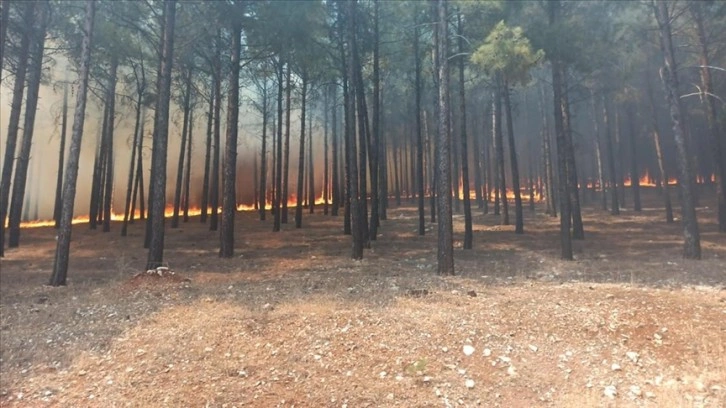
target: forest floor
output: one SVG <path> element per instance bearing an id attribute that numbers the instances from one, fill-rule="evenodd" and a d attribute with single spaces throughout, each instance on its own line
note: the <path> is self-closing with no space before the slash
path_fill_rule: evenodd
<path id="1" fill-rule="evenodd" d="M 87 225 L 75 225 L 68 287 L 48 288 L 55 244 L 53 228 L 23 229 L 21 248 L 8 251 L 0 272 L 0 407 L 366 407 L 529 406 L 588 407 L 593 406 L 726 407 L 726 235 L 717 233 L 712 209 L 700 208 L 703 255 L 701 262 L 681 259 L 681 224 L 665 224 L 661 209 L 647 208 L 640 213 L 625 210 L 619 218 L 595 209 L 585 209 L 586 240 L 575 243 L 576 261 L 559 261 L 558 220 L 525 210 L 525 235 L 515 236 L 512 226 L 499 226 L 499 217 L 475 211 L 474 250 L 461 249 L 463 217 L 455 216 L 457 277 L 436 276 L 435 226 L 427 222 L 427 236 L 417 236 L 417 212 L 411 207 L 391 208 L 377 238 L 361 262 L 350 260 L 350 237 L 342 235 L 342 218 L 305 213 L 302 230 L 285 224 L 281 233 L 271 233 L 271 221 L 259 222 L 254 213 L 238 213 L 236 255 L 233 259 L 218 259 L 218 237 L 196 218 L 167 234 L 165 258 L 173 276 L 136 275 L 145 264 L 146 252 L 142 247 L 143 225 L 133 224 L 127 237 L 120 237 L 118 224 L 108 233 L 88 230 Z"/>

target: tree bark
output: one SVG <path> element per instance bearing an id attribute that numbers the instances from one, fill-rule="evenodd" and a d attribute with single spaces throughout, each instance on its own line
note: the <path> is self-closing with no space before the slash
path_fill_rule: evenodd
<path id="1" fill-rule="evenodd" d="M 689 150 L 681 120 L 682 109 L 678 95 L 678 85 L 677 67 L 674 55 L 671 30 L 671 18 L 666 2 L 655 2 L 655 12 L 660 34 L 660 43 L 665 65 L 661 76 L 669 107 L 675 141 L 678 155 L 677 159 L 680 177 L 679 184 L 681 188 L 682 220 L 684 238 L 683 257 L 687 259 L 701 259 L 700 235 L 695 208 L 694 195 L 694 179 L 690 161 Z"/>
<path id="2" fill-rule="evenodd" d="M 290 144 L 290 128 L 291 122 L 290 117 L 292 108 L 291 103 L 291 68 L 288 62 L 286 73 L 286 83 L 285 87 L 286 97 L 285 126 L 285 134 L 282 159 L 283 163 L 282 199 L 281 222 L 285 225 L 288 221 L 289 181 L 289 166 Z"/>
<path id="3" fill-rule="evenodd" d="M 267 78 L 264 78 L 262 93 L 262 117 L 263 121 L 262 126 L 262 134 L 260 158 L 259 190 L 258 203 L 258 210 L 261 222 L 265 220 L 266 216 L 267 190 L 267 137 L 268 111 L 268 82 Z"/>
<path id="4" fill-rule="evenodd" d="M 617 177 L 615 161 L 615 155 L 610 126 L 609 113 L 609 99 L 603 94 L 603 118 L 607 156 L 609 179 L 611 198 L 611 215 L 620 215 L 620 210 L 619 197 L 617 185 Z"/>
<path id="5" fill-rule="evenodd" d="M 81 58 L 79 74 L 79 88 L 76 94 L 76 103 L 67 163 L 64 175 L 63 192 L 62 196 L 63 202 L 57 239 L 57 244 L 53 269 L 49 282 L 50 286 L 60 286 L 66 284 L 72 228 L 72 222 L 76 190 L 79 160 L 86 106 L 86 99 L 88 88 L 88 80 L 91 61 L 91 48 L 95 9 L 95 0 L 87 0 L 83 25 L 83 36 L 81 42 Z"/>
<path id="6" fill-rule="evenodd" d="M 304 73 L 302 76 L 301 100 L 300 133 L 299 152 L 298 165 L 297 192 L 295 214 L 295 228 L 302 228 L 303 202 L 303 189 L 304 175 L 305 153 L 305 131 L 307 88 L 307 78 Z"/>
<path id="7" fill-rule="evenodd" d="M 459 73 L 459 91 L 460 113 L 461 122 L 460 127 L 461 159 L 461 169 L 463 189 L 463 198 L 465 222 L 465 229 L 463 249 L 471 249 L 473 245 L 473 233 L 470 192 L 468 162 L 467 131 L 466 122 L 467 118 L 466 113 L 466 104 L 464 74 L 464 44 L 463 46 L 464 33 L 461 13 L 457 13 L 458 51 L 462 55 L 459 59 L 458 63 Z"/>
<path id="8" fill-rule="evenodd" d="M 417 161 L 416 172 L 418 207 L 418 235 L 425 235 L 424 180 L 423 169 L 423 138 L 422 131 L 421 108 L 422 87 L 421 72 L 421 65 L 419 51 L 419 47 L 420 37 L 418 23 L 414 29 L 414 36 L 413 47 L 415 67 L 415 100 L 416 134 L 416 155 Z"/>
<path id="9" fill-rule="evenodd" d="M 214 103 L 215 99 L 214 92 L 214 81 L 212 78 L 212 83 L 210 87 L 210 93 L 207 116 L 207 126 L 206 133 L 205 154 L 204 169 L 202 189 L 201 200 L 201 208 L 200 223 L 206 223 L 209 209 L 210 185 L 210 176 L 211 170 L 210 166 L 212 150 L 212 142 L 214 115 Z"/>
<path id="10" fill-rule="evenodd" d="M 596 97 L 595 96 L 594 91 L 591 90 L 591 106 L 593 126 L 593 130 L 595 141 L 594 145 L 596 156 L 596 165 L 599 188 L 600 188 L 600 198 L 602 210 L 607 211 L 607 195 L 605 187 L 602 160 L 602 142 L 599 130 L 599 123 L 597 119 Z"/>
<path id="11" fill-rule="evenodd" d="M 222 80 L 221 57 L 221 46 L 219 43 L 221 40 L 221 33 L 218 29 L 216 38 L 214 66 L 213 68 L 214 90 L 214 116 L 213 131 L 214 147 L 212 160 L 210 198 L 211 209 L 210 220 L 210 231 L 217 231 L 219 220 L 219 199 L 220 169 L 221 141 L 221 109 L 222 101 L 221 84 Z"/>
<path id="12" fill-rule="evenodd" d="M 633 112 L 635 107 L 631 105 L 628 110 L 627 114 L 628 118 L 629 134 L 628 143 L 629 141 L 630 159 L 631 187 L 633 194 L 633 201 L 634 211 L 639 212 L 642 210 L 640 191 L 640 175 L 636 145 L 636 141 L 635 120 Z"/>
<path id="13" fill-rule="evenodd" d="M 652 85 L 650 79 L 650 75 L 646 75 L 646 91 L 648 99 L 650 111 L 651 123 L 654 144 L 661 182 L 660 185 L 663 197 L 665 210 L 666 223 L 674 223 L 672 205 L 670 195 L 670 188 L 668 182 L 669 177 L 666 171 L 664 156 L 662 149 L 662 141 L 656 113 Z"/>
<path id="14" fill-rule="evenodd" d="M 234 236 L 235 214 L 237 210 L 236 197 L 237 152 L 239 111 L 239 87 L 241 40 L 241 27 L 238 21 L 232 24 L 231 35 L 232 39 L 231 48 L 231 63 L 229 77 L 229 92 L 227 113 L 224 167 L 222 214 L 220 234 L 220 248 L 219 255 L 223 258 L 231 258 L 234 254 Z"/>
<path id="15" fill-rule="evenodd" d="M 118 60 L 115 55 L 111 57 L 110 75 L 107 93 L 108 115 L 107 128 L 105 134 L 107 139 L 106 146 L 107 147 L 106 154 L 105 179 L 104 184 L 105 185 L 103 207 L 103 221 L 102 232 L 109 232 L 111 219 L 112 208 L 114 170 L 113 138 L 115 121 L 115 100 L 116 92 Z"/>
<path id="16" fill-rule="evenodd" d="M 179 157 L 177 165 L 177 169 L 173 207 L 171 223 L 171 228 L 178 228 L 179 224 L 179 216 L 182 193 L 182 187 L 184 171 L 186 148 L 188 138 L 188 134 L 190 130 L 189 125 L 189 117 L 191 108 L 190 104 L 191 100 L 192 68 L 187 68 L 184 73 L 184 95 L 182 104 L 183 114 L 183 119 Z"/>
<path id="17" fill-rule="evenodd" d="M 355 137 L 355 68 L 354 68 L 356 61 L 354 55 L 353 49 L 355 42 L 355 26 L 356 2 L 349 2 L 347 29 L 347 34 L 348 44 L 351 49 L 347 54 L 348 62 L 347 60 L 346 73 L 348 86 L 346 102 L 346 146 L 348 153 L 346 158 L 348 169 L 348 188 L 350 200 L 350 209 L 352 244 L 352 259 L 363 259 L 363 236 L 360 204 L 360 200 L 366 198 L 359 195 L 359 185 L 360 181 L 358 171 L 357 153 Z M 365 165 L 365 161 L 361 161 L 361 167 Z"/>
<path id="18" fill-rule="evenodd" d="M 274 212 L 273 232 L 279 232 L 281 228 L 282 176 L 282 149 L 283 105 L 283 97 L 284 63 L 281 59 L 276 63 L 278 64 L 277 75 L 278 84 L 277 107 L 277 125 L 275 163 L 275 182 L 273 206 Z"/>
<path id="19" fill-rule="evenodd" d="M 515 234 L 524 234 L 523 213 L 520 184 L 518 163 L 514 137 L 513 122 L 511 111 L 511 105 L 509 84 L 505 79 L 503 82 L 503 95 L 506 119 L 507 119 L 507 129 L 510 158 L 510 162 L 512 177 L 512 183 L 515 200 Z"/>
<path id="20" fill-rule="evenodd" d="M 68 101 L 68 85 L 66 82 L 64 85 L 63 101 L 61 123 L 61 130 L 59 151 L 58 168 L 54 206 L 54 214 L 53 216 L 55 224 L 55 229 L 59 228 L 60 222 L 60 215 L 62 208 L 62 190 L 63 172 L 65 156 L 65 150 L 67 131 Z"/>
<path id="21" fill-rule="evenodd" d="M 156 117 L 152 153 L 152 161 L 150 182 L 152 186 L 149 199 L 150 212 L 149 217 L 150 223 L 149 250 L 146 269 L 151 270 L 163 265 L 163 258 L 165 231 L 166 181 L 167 154 L 171 76 L 173 57 L 175 15 L 176 9 L 176 0 L 165 0 L 163 13 L 164 23 L 162 37 L 162 47 L 160 71 L 160 76 L 158 80 L 158 111 Z"/>

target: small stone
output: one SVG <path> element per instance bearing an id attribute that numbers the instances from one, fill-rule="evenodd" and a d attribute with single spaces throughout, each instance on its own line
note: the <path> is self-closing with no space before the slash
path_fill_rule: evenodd
<path id="1" fill-rule="evenodd" d="M 84 370 L 82 370 L 78 372 L 78 375 L 80 376 L 84 376 L 88 373 Z"/>
<path id="2" fill-rule="evenodd" d="M 612 294 L 608 294 L 604 297 L 607 299 L 613 299 L 615 296 Z"/>
<path id="3" fill-rule="evenodd" d="M 642 391 L 640 387 L 636 385 L 632 385 L 629 390 L 631 394 L 632 394 L 637 397 L 639 397 L 642 395 Z"/>
<path id="4" fill-rule="evenodd" d="M 511 361 L 511 359 L 509 357 L 505 356 L 500 356 L 499 359 L 500 360 L 504 363 L 510 363 Z"/>
<path id="5" fill-rule="evenodd" d="M 470 356 L 475 352 L 475 348 L 473 346 L 469 345 L 464 345 L 463 348 L 463 352 L 466 356 Z"/>
<path id="6" fill-rule="evenodd" d="M 605 387 L 604 392 L 603 392 L 606 397 L 613 399 L 617 396 L 617 390 L 615 386 L 614 385 L 610 385 Z"/>
<path id="7" fill-rule="evenodd" d="M 213 350 L 214 349 L 210 347 L 206 347 L 204 350 L 204 352 L 212 352 Z"/>
<path id="8" fill-rule="evenodd" d="M 697 391 L 702 392 L 706 391 L 706 387 L 704 383 L 700 381 L 696 381 L 694 384 L 695 387 Z"/>
<path id="9" fill-rule="evenodd" d="M 427 383 L 431 381 L 431 377 L 429 376 L 424 376 L 422 380 L 423 380 L 423 382 Z"/>
<path id="10" fill-rule="evenodd" d="M 386 398 L 389 400 L 393 400 L 394 399 L 394 395 L 393 393 L 389 393 Z"/>
<path id="11" fill-rule="evenodd" d="M 517 372 L 515 368 L 515 367 L 510 365 L 507 370 L 507 374 L 512 377 L 517 376 Z"/>
<path id="12" fill-rule="evenodd" d="M 637 363 L 639 359 L 639 355 L 637 352 L 629 351 L 627 352 L 626 353 L 626 357 L 632 361 L 633 363 Z"/>
<path id="13" fill-rule="evenodd" d="M 611 366 L 612 371 L 621 371 L 622 368 L 621 367 L 618 363 L 613 363 Z"/>
<path id="14" fill-rule="evenodd" d="M 531 345 L 530 343 L 529 348 L 532 352 L 536 352 L 538 351 L 538 347 L 534 345 Z"/>
<path id="15" fill-rule="evenodd" d="M 465 382 L 465 386 L 470 389 L 472 389 L 475 385 L 475 384 L 474 380 L 470 379 L 467 379 Z"/>
<path id="16" fill-rule="evenodd" d="M 442 346 L 441 351 L 445 353 L 448 352 L 448 347 L 443 347 Z"/>
<path id="17" fill-rule="evenodd" d="M 379 373 L 379 377 L 382 379 L 386 377 L 387 373 L 386 371 L 383 371 Z"/>
<path id="18" fill-rule="evenodd" d="M 651 399 L 655 398 L 655 394 L 652 392 L 648 391 L 645 393 L 645 397 L 649 399 Z"/>
<path id="19" fill-rule="evenodd" d="M 492 352 L 491 349 L 487 348 L 486 347 L 483 351 L 483 355 L 486 357 L 487 357 L 491 356 Z"/>

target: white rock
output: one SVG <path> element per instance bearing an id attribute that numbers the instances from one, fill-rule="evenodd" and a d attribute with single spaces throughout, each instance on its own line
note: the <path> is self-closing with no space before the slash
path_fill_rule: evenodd
<path id="1" fill-rule="evenodd" d="M 604 392 L 603 392 L 605 396 L 610 398 L 612 399 L 616 397 L 617 395 L 617 390 L 615 386 L 614 385 L 610 385 L 605 387 Z"/>
<path id="2" fill-rule="evenodd" d="M 645 393 L 645 397 L 650 399 L 655 398 L 655 394 L 652 392 L 648 391 Z"/>
<path id="3" fill-rule="evenodd" d="M 470 379 L 467 379 L 465 382 L 465 386 L 470 389 L 474 387 L 475 385 L 475 384 L 474 380 Z"/>
<path id="4" fill-rule="evenodd" d="M 507 370 L 508 375 L 513 376 L 511 377 L 517 376 L 517 372 L 515 368 L 515 367 L 510 365 Z"/>
<path id="5" fill-rule="evenodd" d="M 427 383 L 431 381 L 431 377 L 429 376 L 424 376 L 423 378 L 423 382 L 426 382 Z"/>
<path id="6" fill-rule="evenodd" d="M 529 348 L 532 352 L 536 352 L 538 351 L 538 347 L 535 345 L 531 345 L 530 343 Z"/>
<path id="7" fill-rule="evenodd" d="M 500 360 L 505 363 L 510 363 L 511 361 L 511 359 L 509 357 L 505 356 L 500 356 L 499 359 Z"/>
<path id="8" fill-rule="evenodd" d="M 379 373 L 379 377 L 383 379 L 384 378 L 386 377 L 387 373 L 386 371 L 383 371 Z"/>
<path id="9" fill-rule="evenodd" d="M 612 371 L 620 371 L 622 369 L 620 365 L 617 363 L 613 363 L 611 366 Z"/>
<path id="10" fill-rule="evenodd" d="M 470 356 L 475 352 L 475 348 L 472 346 L 467 344 L 463 346 L 463 352 L 466 356 Z"/>
<path id="11" fill-rule="evenodd" d="M 637 362 L 639 359 L 639 355 L 637 352 L 629 351 L 626 353 L 627 358 L 631 360 L 633 363 L 637 363 Z"/>
<path id="12" fill-rule="evenodd" d="M 636 385 L 631 385 L 629 389 L 630 393 L 637 397 L 639 397 L 642 395 L 642 391 L 640 387 Z"/>
<path id="13" fill-rule="evenodd" d="M 492 352 L 489 348 L 485 348 L 483 351 L 483 355 L 486 357 L 487 357 L 491 356 Z"/>

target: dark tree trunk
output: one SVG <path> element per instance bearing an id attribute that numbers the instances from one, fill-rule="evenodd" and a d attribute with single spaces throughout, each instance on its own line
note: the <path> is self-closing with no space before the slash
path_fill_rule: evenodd
<path id="1" fill-rule="evenodd" d="M 372 129 L 369 139 L 369 155 L 371 171 L 371 203 L 370 226 L 370 239 L 376 241 L 379 224 L 380 192 L 380 161 L 385 161 L 380 154 L 380 69 L 379 46 L 379 0 L 374 0 L 374 38 L 373 61 Z"/>
<path id="2" fill-rule="evenodd" d="M 670 22 L 671 18 L 666 2 L 657 2 L 655 11 L 660 33 L 660 43 L 665 65 L 662 77 L 667 102 L 668 102 L 678 156 L 677 160 L 680 174 L 679 183 L 681 190 L 682 213 L 684 237 L 683 257 L 687 259 L 701 259 L 700 236 L 695 207 L 694 196 L 694 179 L 689 157 L 689 149 L 681 120 L 682 109 L 678 95 L 678 82 L 676 62 L 674 56 Z"/>
<path id="3" fill-rule="evenodd" d="M 213 130 L 215 97 L 214 94 L 214 80 L 212 80 L 207 116 L 207 121 L 204 169 L 202 189 L 201 200 L 201 208 L 200 223 L 206 223 L 209 209 L 210 185 L 210 166 L 212 150 L 212 140 Z"/>
<path id="4" fill-rule="evenodd" d="M 238 22 L 232 24 L 231 35 L 232 39 L 231 48 L 231 63 L 229 77 L 229 92 L 227 112 L 224 169 L 222 215 L 220 235 L 220 248 L 219 255 L 223 258 L 231 258 L 234 254 L 234 236 L 235 214 L 237 210 L 236 197 L 236 182 L 238 129 L 239 109 L 239 85 L 241 42 L 241 27 Z"/>
<path id="5" fill-rule="evenodd" d="M 301 100 L 300 133 L 299 152 L 298 165 L 297 192 L 295 214 L 295 228 L 302 228 L 303 202 L 304 165 L 305 163 L 305 134 L 306 116 L 307 82 L 307 78 L 304 73 L 302 76 Z"/>
<path id="6" fill-rule="evenodd" d="M 489 206 L 491 186 L 490 153 L 489 142 L 490 138 L 487 137 L 487 130 L 490 129 L 487 118 L 491 116 L 488 109 L 485 109 L 483 113 L 482 128 L 482 141 L 481 152 L 483 187 L 482 195 L 484 203 L 483 214 L 489 214 Z"/>
<path id="7" fill-rule="evenodd" d="M 480 132 L 474 131 L 472 135 L 472 144 L 473 154 L 472 154 L 474 169 L 475 197 L 478 209 L 483 210 L 484 208 L 483 183 L 482 177 L 483 179 L 482 153 L 480 139 Z M 476 120 L 473 126 L 476 129 L 480 129 Z"/>
<path id="8" fill-rule="evenodd" d="M 192 108 L 189 115 L 189 120 L 187 140 L 186 162 L 185 169 L 183 193 L 182 207 L 183 213 L 183 222 L 189 222 L 190 197 L 191 167 L 193 130 L 194 128 L 194 109 Z"/>
<path id="9" fill-rule="evenodd" d="M 144 181 L 143 183 L 143 156 L 142 158 L 143 147 L 145 114 L 145 107 L 142 107 L 141 121 L 140 125 L 137 151 L 136 172 L 134 188 L 132 195 L 130 214 L 130 223 L 133 223 L 136 207 L 137 194 L 139 198 L 138 202 L 139 204 L 139 218 L 144 221 L 146 217 L 145 212 Z"/>
<path id="10" fill-rule="evenodd" d="M 267 188 L 267 136 L 268 112 L 268 83 L 267 78 L 264 78 L 262 93 L 262 139 L 261 143 L 259 184 L 258 209 L 260 220 L 264 221 L 266 217 Z"/>
<path id="11" fill-rule="evenodd" d="M 638 159 L 636 145 L 636 141 L 635 120 L 633 111 L 635 107 L 631 105 L 628 110 L 629 139 L 628 137 L 630 156 L 631 187 L 633 194 L 633 201 L 634 211 L 638 212 L 642 211 L 640 191 L 640 180 L 639 182 L 640 175 L 638 163 Z"/>
<path id="12" fill-rule="evenodd" d="M 315 195 L 314 170 L 313 150 L 312 131 L 312 126 L 313 120 L 309 118 L 308 123 L 308 170 L 308 199 L 310 215 L 314 213 L 315 201 L 316 200 Z"/>
<path id="13" fill-rule="evenodd" d="M 171 223 L 171 228 L 178 228 L 179 224 L 179 216 L 181 201 L 184 170 L 186 149 L 188 138 L 188 133 L 190 133 L 189 120 L 191 106 L 192 68 L 187 68 L 184 73 L 184 88 L 185 86 L 183 101 L 183 119 L 179 157 L 177 165 L 177 169 L 173 207 Z"/>
<path id="14" fill-rule="evenodd" d="M 34 131 L 35 119 L 42 72 L 42 64 L 47 24 L 50 16 L 50 4 L 46 1 L 39 3 L 36 17 L 39 21 L 39 25 L 35 29 L 32 35 L 28 84 L 24 119 L 23 134 L 19 154 L 17 158 L 14 179 L 12 185 L 12 200 L 10 204 L 8 225 L 9 229 L 8 247 L 18 247 L 20 239 L 20 224 L 27 179 L 27 174 Z"/>
<path id="15" fill-rule="evenodd" d="M 35 21 L 35 2 L 25 2 L 22 21 L 26 29 L 22 33 L 17 65 L 11 105 L 11 110 L 8 122 L 8 128 L 0 186 L 0 256 L 4 256 L 4 248 L 5 228 L 8 211 L 11 183 L 15 161 L 16 149 L 25 84 L 25 80 L 29 59 L 33 25 Z M 3 10 L 9 7 L 10 2 L 4 2 Z"/>
<path id="16" fill-rule="evenodd" d="M 288 62 L 285 79 L 286 83 L 285 87 L 286 97 L 285 126 L 285 134 L 282 159 L 283 163 L 282 199 L 281 222 L 285 225 L 288 221 L 289 181 L 289 166 L 290 144 L 290 128 L 291 122 L 290 117 L 292 108 L 291 103 L 291 68 Z"/>
<path id="17" fill-rule="evenodd" d="M 561 258 L 565 260 L 573 260 L 573 254 L 570 230 L 571 224 L 571 204 L 569 186 L 567 175 L 567 138 L 565 124 L 565 118 L 563 118 L 563 92 L 564 82 L 562 76 L 563 71 L 561 62 L 555 59 L 551 61 L 552 69 L 552 76 L 554 119 L 554 129 L 556 137 L 558 158 L 559 193 L 560 215 Z M 561 5 L 559 0 L 556 0 L 549 3 L 549 22 L 550 26 L 557 24 Z"/>
<path id="18" fill-rule="evenodd" d="M 459 59 L 458 63 L 459 73 L 459 91 L 460 113 L 461 122 L 460 127 L 461 159 L 461 169 L 463 188 L 463 198 L 465 222 L 465 231 L 463 249 L 471 249 L 473 245 L 473 234 L 471 206 L 469 178 L 468 161 L 468 154 L 466 124 L 466 105 L 464 75 L 464 48 L 463 44 L 464 34 L 461 13 L 457 14 L 458 25 L 457 29 L 458 33 L 458 52 L 463 55 Z"/>
<path id="19" fill-rule="evenodd" d="M 510 225 L 508 209 L 508 202 L 506 188 L 505 168 L 502 123 L 502 82 L 499 78 L 496 85 L 496 89 L 494 93 L 494 100 L 492 120 L 493 120 L 493 145 L 495 157 L 495 196 L 498 192 L 497 203 L 501 198 L 501 203 L 502 225 Z M 495 204 L 495 215 L 498 213 L 496 203 Z"/>
<path id="20" fill-rule="evenodd" d="M 54 214 L 53 216 L 56 230 L 60 225 L 60 216 L 62 208 L 62 189 L 63 173 L 65 154 L 65 149 L 67 129 L 68 103 L 68 84 L 64 84 L 63 104 L 62 108 L 61 127 L 60 144 L 59 149 L 58 170 L 56 184 L 56 189 L 54 205 Z"/>
<path id="21" fill-rule="evenodd" d="M 611 196 L 611 215 L 619 215 L 620 211 L 619 196 L 617 186 L 617 180 L 615 158 L 614 147 L 612 141 L 612 137 L 609 118 L 609 102 L 606 96 L 603 95 L 603 118 L 607 156 L 609 179 L 609 185 Z"/>
<path id="22" fill-rule="evenodd" d="M 324 215 L 328 215 L 329 211 L 329 190 L 330 186 L 329 177 L 329 144 L 328 125 L 329 127 L 328 117 L 330 105 L 329 94 L 328 89 L 323 89 L 324 97 L 324 102 L 323 111 L 324 115 L 323 124 L 324 163 L 323 176 L 323 211 Z"/>
<path id="23" fill-rule="evenodd" d="M 118 61 L 116 56 L 112 56 L 111 60 L 110 75 L 109 83 L 107 93 L 108 115 L 107 128 L 105 134 L 107 141 L 105 176 L 104 186 L 105 185 L 103 208 L 103 223 L 102 232 L 110 232 L 110 227 L 113 193 L 114 162 L 113 147 L 113 138 L 115 119 L 115 103 Z"/>
<path id="24" fill-rule="evenodd" d="M 347 29 L 347 35 L 348 43 L 351 49 L 347 55 L 348 59 L 346 69 L 348 87 L 346 100 L 346 146 L 348 153 L 346 158 L 348 169 L 348 188 L 350 200 L 351 231 L 352 239 L 352 259 L 363 259 L 363 249 L 364 235 L 363 237 L 360 202 L 366 198 L 359 194 L 359 185 L 360 181 L 358 172 L 357 153 L 355 137 L 355 69 L 354 45 L 356 40 L 355 28 L 356 2 L 349 2 Z M 365 161 L 361 160 L 361 167 L 365 166 Z"/>
<path id="25" fill-rule="evenodd" d="M 418 235 L 425 235 L 424 180 L 423 167 L 423 138 L 422 131 L 421 108 L 422 87 L 421 72 L 421 64 L 419 52 L 419 42 L 420 42 L 418 25 L 416 25 L 414 31 L 414 41 L 413 45 L 415 66 L 415 106 L 416 128 L 416 154 L 417 158 L 416 175 L 418 203 L 418 216 L 419 220 L 418 227 Z"/>
<path id="26" fill-rule="evenodd" d="M 7 35 L 7 29 L 9 21 L 10 11 L 10 1 L 4 0 L 0 2 L 0 86 L 2 83 L 2 72 L 4 67 L 4 63 L 5 47 Z"/>
<path id="27" fill-rule="evenodd" d="M 217 44 L 215 48 L 214 75 L 214 94 L 215 98 L 214 105 L 214 117 L 213 130 L 214 148 L 213 152 L 211 173 L 210 200 L 211 209 L 210 220 L 210 231 L 217 231 L 219 220 L 219 195 L 220 173 L 221 137 L 221 110 L 222 100 L 221 85 L 222 81 L 221 56 L 221 45 Z M 221 41 L 221 34 L 219 30 L 217 33 L 217 41 Z"/>
<path id="28" fill-rule="evenodd" d="M 657 118 L 652 86 L 650 79 L 650 75 L 646 75 L 646 89 L 649 105 L 654 144 L 659 172 L 661 180 L 660 186 L 662 191 L 665 209 L 666 223 L 674 223 L 672 205 L 670 196 L 669 177 L 666 171 L 665 162 L 662 147 L 662 141 Z"/>
<path id="29" fill-rule="evenodd" d="M 437 270 L 439 275 L 454 275 L 453 236 L 451 181 L 451 144 L 449 120 L 449 102 L 448 98 L 449 88 L 448 25 L 447 0 L 438 0 L 438 34 L 436 43 L 438 67 L 438 84 L 439 88 L 438 97 L 439 107 L 437 145 L 438 151 L 436 169 L 438 175 L 437 198 L 438 220 L 438 249 L 437 254 L 438 266 Z"/>
<path id="30" fill-rule="evenodd" d="M 359 58 L 357 38 L 354 36 L 351 43 L 352 52 L 353 70 L 354 76 L 351 82 L 351 89 L 353 93 L 353 102 L 357 110 L 358 138 L 358 167 L 359 187 L 358 185 L 360 199 L 358 204 L 360 213 L 359 218 L 361 239 L 364 246 L 369 246 L 370 234 L 367 205 L 368 193 L 367 185 L 368 181 L 366 166 L 368 162 L 368 140 L 370 140 L 370 130 L 368 122 L 367 108 L 365 98 L 365 91 L 362 74 L 362 65 Z M 355 13 L 352 18 L 354 28 L 357 24 L 357 18 Z"/>
<path id="31" fill-rule="evenodd" d="M 717 212 L 718 228 L 719 232 L 726 232 L 726 138 L 718 121 L 719 115 L 714 96 L 710 70 L 712 69 L 709 54 L 709 47 L 704 23 L 703 6 L 700 2 L 689 3 L 696 27 L 699 41 L 699 52 L 700 76 L 703 94 L 702 99 L 706 106 L 706 115 L 708 123 L 711 148 L 713 160 L 717 198 Z"/>
<path id="32" fill-rule="evenodd" d="M 562 73 L 562 100 L 561 108 L 563 119 L 563 123 L 565 134 L 567 169 L 567 182 L 570 184 L 568 189 L 570 196 L 572 224 L 572 238 L 577 239 L 584 239 L 584 228 L 582 220 L 579 192 L 579 185 L 572 132 L 569 96 L 566 79 L 566 70 L 564 65 L 561 65 Z"/>
<path id="33" fill-rule="evenodd" d="M 136 196 L 134 188 L 138 177 L 135 177 L 135 170 L 137 170 L 137 160 L 141 162 L 141 151 L 138 147 L 143 139 L 143 117 L 142 113 L 143 109 L 143 99 L 146 83 L 142 59 L 141 66 L 141 77 L 139 77 L 136 64 L 134 67 L 134 73 L 137 84 L 137 97 L 135 111 L 135 123 L 131 149 L 131 158 L 129 166 L 129 172 L 124 210 L 124 217 L 121 232 L 121 236 L 126 236 L 130 218 L 133 221 L 135 207 Z M 137 158 L 137 151 L 140 156 Z"/>
<path id="34" fill-rule="evenodd" d="M 85 16 L 83 26 L 83 36 L 81 42 L 81 54 L 79 76 L 80 84 L 76 94 L 76 103 L 67 163 L 64 175 L 63 192 L 62 197 L 63 201 L 60 220 L 60 226 L 58 230 L 57 245 L 52 273 L 50 279 L 49 284 L 53 286 L 60 286 L 66 284 L 71 237 L 72 225 L 81 143 L 84 123 L 89 72 L 91 60 L 91 43 L 93 30 L 95 9 L 95 0 L 88 0 L 86 4 Z"/>
<path id="35" fill-rule="evenodd" d="M 503 84 L 503 95 L 506 119 L 507 119 L 507 129 L 510 158 L 513 191 L 515 200 L 515 233 L 520 234 L 524 233 L 523 222 L 523 214 L 519 175 L 519 171 L 515 143 L 511 108 L 510 91 L 508 82 L 504 79 Z"/>
<path id="36" fill-rule="evenodd" d="M 274 212 L 273 232 L 278 232 L 281 228 L 282 178 L 282 143 L 283 111 L 283 98 L 284 62 L 279 60 L 277 70 L 278 87 L 277 104 L 277 125 L 275 161 L 275 182 L 273 206 Z"/>
<path id="37" fill-rule="evenodd" d="M 547 212 L 551 217 L 557 217 L 556 192 L 554 172 L 552 162 L 552 158 L 548 117 L 545 106 L 545 91 L 544 87 L 540 87 L 539 98 L 540 113 L 542 117 L 542 148 L 544 169 L 545 191 L 546 192 Z"/>
<path id="38" fill-rule="evenodd" d="M 91 191 L 89 207 L 89 228 L 95 231 L 99 218 L 99 214 L 101 207 L 101 202 L 103 183 L 103 165 L 106 155 L 106 140 L 105 133 L 107 129 L 108 113 L 108 104 L 105 104 L 103 113 L 102 122 L 97 140 L 97 146 L 92 177 Z"/>
<path id="39" fill-rule="evenodd" d="M 149 224 L 150 230 L 148 255 L 146 269 L 151 270 L 163 265 L 163 260 L 165 229 L 165 220 L 164 213 L 166 205 L 166 178 L 169 109 L 170 101 L 171 71 L 172 70 L 175 20 L 176 0 L 165 0 L 163 13 L 164 21 L 162 37 L 162 49 L 157 92 L 158 98 L 158 110 L 156 116 L 152 153 L 152 159 L 150 183 L 152 185 L 149 200 Z"/>
<path id="40" fill-rule="evenodd" d="M 333 216 L 337 216 L 339 211 L 341 194 L 340 190 L 339 147 L 339 140 L 337 118 L 338 109 L 337 104 L 337 98 L 336 85 L 330 85 L 330 94 L 331 104 L 330 102 L 331 116 L 332 162 L 332 194 L 331 213 Z"/>
<path id="41" fill-rule="evenodd" d="M 600 190 L 601 206 L 602 210 L 607 211 L 607 195 L 605 187 L 602 160 L 602 142 L 599 130 L 599 124 L 597 118 L 596 98 L 594 92 L 591 90 L 591 105 L 593 126 L 593 130 L 595 141 L 594 145 L 596 154 L 597 178 Z"/>

